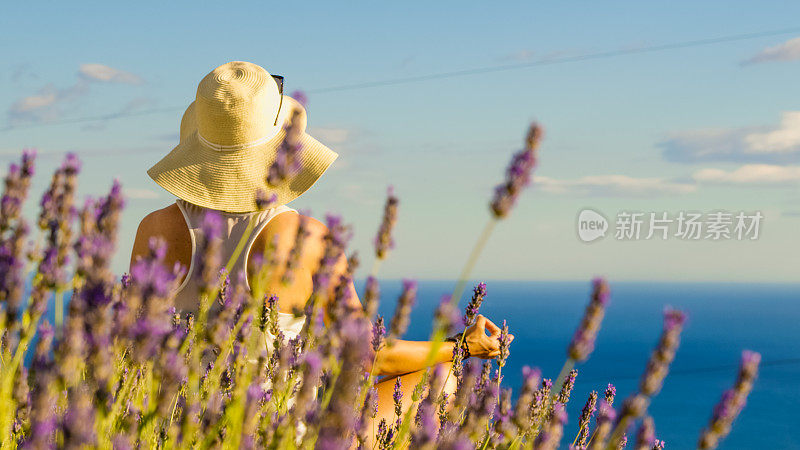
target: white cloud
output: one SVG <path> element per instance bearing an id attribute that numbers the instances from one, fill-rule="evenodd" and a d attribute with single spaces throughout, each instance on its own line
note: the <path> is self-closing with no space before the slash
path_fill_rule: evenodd
<path id="1" fill-rule="evenodd" d="M 728 129 L 704 130 L 697 130 L 679 133 L 658 144 L 665 159 L 677 162 L 722 161 L 751 162 L 784 162 L 800 160 L 800 111 L 787 111 L 782 113 L 780 124 L 769 127 L 744 127 Z"/>
<path id="2" fill-rule="evenodd" d="M 765 48 L 755 55 L 742 62 L 743 65 L 754 64 L 766 62 L 785 61 L 791 61 L 800 60 L 800 37 L 797 37 L 775 46 Z"/>
<path id="3" fill-rule="evenodd" d="M 38 122 L 55 119 L 61 115 L 61 104 L 77 98 L 85 94 L 89 90 L 86 82 L 80 81 L 69 87 L 62 89 L 56 87 L 52 84 L 48 84 L 39 89 L 35 94 L 23 97 L 14 102 L 9 108 L 7 112 L 9 120 L 12 124 L 23 122 Z"/>
<path id="4" fill-rule="evenodd" d="M 107 82 L 129 84 L 143 84 L 144 80 L 140 77 L 134 74 L 110 67 L 102 64 L 91 63 L 81 64 L 78 72 L 79 76 L 91 81 Z"/>
<path id="5" fill-rule="evenodd" d="M 156 199 L 160 197 L 160 194 L 154 190 L 141 188 L 123 188 L 123 197 L 130 199 Z"/>
<path id="6" fill-rule="evenodd" d="M 755 153 L 788 153 L 800 151 L 800 111 L 783 112 L 780 125 L 776 129 L 761 133 L 751 133 L 745 137 L 745 141 L 750 152 Z"/>
<path id="7" fill-rule="evenodd" d="M 14 102 L 7 111 L 8 121 L 12 124 L 49 121 L 59 118 L 64 111 L 65 105 L 72 101 L 88 94 L 90 85 L 99 82 L 134 84 L 143 84 L 143 79 L 133 74 L 116 69 L 100 64 L 82 64 L 79 69 L 76 82 L 72 85 L 65 88 L 59 88 L 50 83 L 39 89 L 35 94 L 23 97 Z M 139 98 L 134 100 L 124 107 L 123 112 L 127 112 L 148 104 L 152 104 L 152 100 Z"/>
<path id="8" fill-rule="evenodd" d="M 712 168 L 703 169 L 694 173 L 692 177 L 695 181 L 705 183 L 744 185 L 775 185 L 780 186 L 791 184 L 800 183 L 800 166 L 785 166 L 762 164 L 747 164 L 735 170 L 727 171 L 722 169 Z"/>
<path id="9" fill-rule="evenodd" d="M 343 128 L 336 128 L 314 127 L 309 130 L 309 133 L 319 141 L 327 145 L 338 145 L 346 142 L 351 135 L 350 130 Z"/>
<path id="10" fill-rule="evenodd" d="M 595 176 L 587 176 L 570 180 L 561 180 L 548 177 L 535 177 L 533 184 L 546 192 L 557 193 L 566 193 L 582 195 L 603 196 L 651 196 L 675 194 L 685 194 L 695 191 L 696 187 L 692 184 L 658 178 L 637 178 L 624 175 L 597 175 Z"/>

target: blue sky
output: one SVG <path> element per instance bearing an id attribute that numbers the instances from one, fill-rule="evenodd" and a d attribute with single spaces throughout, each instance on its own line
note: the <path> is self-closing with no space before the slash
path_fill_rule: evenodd
<path id="1" fill-rule="evenodd" d="M 193 100 L 198 82 L 216 66 L 235 59 L 253 62 L 286 77 L 287 89 L 309 91 L 309 131 L 341 155 L 331 170 L 307 193 L 290 205 L 323 219 L 325 212 L 341 213 L 355 228 L 354 248 L 361 252 L 364 268 L 371 264 L 371 240 L 377 227 L 387 184 L 393 184 L 401 200 L 395 250 L 381 269 L 382 277 L 455 278 L 487 218 L 487 202 L 512 152 L 519 148 L 528 121 L 538 119 L 547 130 L 534 182 L 509 219 L 499 224 L 475 270 L 475 277 L 489 279 L 587 279 L 600 273 L 614 280 L 796 281 L 800 257 L 800 112 L 800 5 L 795 2 L 705 2 L 553 2 L 544 6 L 530 2 L 418 2 L 188 3 L 137 2 L 135 10 L 105 2 L 74 4 L 20 2 L 4 7 L 0 22 L 4 58 L 0 65 L 0 162 L 5 166 L 25 147 L 36 147 L 41 155 L 34 192 L 38 196 L 64 151 L 76 151 L 84 162 L 80 193 L 98 195 L 118 177 L 128 194 L 115 269 L 123 272 L 139 218 L 175 200 L 147 177 L 145 171 L 175 145 L 182 110 Z M 587 245 L 576 237 L 576 216 L 586 206 L 600 211 L 613 222 L 619 211 L 664 212 L 760 211 L 764 215 L 758 240 L 684 241 L 676 238 L 622 242 L 610 236 Z M 325 90 L 332 87 L 478 68 L 549 61 L 618 50 L 629 54 L 486 73 L 348 90 Z M 791 33 L 643 53 L 631 51 L 662 45 L 798 27 Z M 119 113 L 127 117 L 111 120 L 80 120 Z"/>

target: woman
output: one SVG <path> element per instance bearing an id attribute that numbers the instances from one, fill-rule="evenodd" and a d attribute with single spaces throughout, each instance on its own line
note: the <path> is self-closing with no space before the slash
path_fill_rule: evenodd
<path id="1" fill-rule="evenodd" d="M 282 77 L 273 76 L 260 66 L 245 62 L 230 62 L 215 69 L 200 82 L 195 101 L 188 108 L 181 121 L 180 142 L 171 152 L 148 171 L 154 181 L 179 198 L 176 203 L 146 216 L 139 225 L 131 257 L 131 264 L 148 252 L 148 242 L 153 237 L 161 237 L 167 244 L 165 263 L 172 268 L 176 262 L 189 269 L 175 295 L 175 307 L 183 311 L 196 311 L 201 275 L 194 269 L 197 243 L 202 239 L 202 224 L 208 210 L 215 210 L 222 218 L 222 260 L 227 262 L 243 235 L 248 233 L 243 250 L 234 264 L 232 273 L 243 273 L 244 284 L 258 272 L 252 255 L 263 255 L 268 245 L 273 245 L 279 267 L 284 267 L 294 243 L 300 220 L 304 219 L 308 233 L 290 283 L 281 282 L 282 272 L 275 272 L 266 283 L 266 291 L 277 296 L 279 311 L 292 311 L 305 305 L 313 290 L 312 274 L 316 271 L 325 248 L 326 226 L 314 218 L 302 216 L 286 204 L 308 190 L 333 162 L 338 155 L 305 133 L 305 110 L 297 101 L 283 94 Z M 400 340 L 395 345 L 378 350 L 374 372 L 383 378 L 377 385 L 379 408 L 377 417 L 391 421 L 394 414 L 392 392 L 396 377 L 401 377 L 405 410 L 410 406 L 411 390 L 420 378 L 432 343 Z M 487 359 L 499 355 L 499 327 L 481 316 L 464 334 L 471 356 Z M 296 336 L 304 320 L 283 312 L 279 317 L 280 328 L 288 338 Z M 436 354 L 436 364 L 447 364 L 452 360 L 453 342 L 445 342 Z M 347 259 L 342 255 L 336 266 L 334 281 L 347 270 Z M 348 283 L 349 301 L 362 310 L 353 283 Z M 262 209 L 256 198 L 272 195 L 270 208 Z M 299 151 L 283 142 L 287 135 L 301 146 Z M 332 283 L 328 297 L 332 296 L 337 285 Z M 299 159 L 299 166 L 292 164 L 291 158 Z M 450 376 L 449 391 L 455 389 Z"/>

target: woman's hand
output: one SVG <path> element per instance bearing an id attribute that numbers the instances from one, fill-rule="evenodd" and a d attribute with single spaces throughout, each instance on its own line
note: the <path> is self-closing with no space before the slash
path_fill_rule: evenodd
<path id="1" fill-rule="evenodd" d="M 475 323 L 464 331 L 464 340 L 468 347 L 471 356 L 486 359 L 496 358 L 500 353 L 500 337 L 501 329 L 492 322 L 481 315 L 477 315 Z M 513 335 L 509 334 L 509 343 L 514 339 Z M 488 329 L 490 335 L 485 334 Z"/>

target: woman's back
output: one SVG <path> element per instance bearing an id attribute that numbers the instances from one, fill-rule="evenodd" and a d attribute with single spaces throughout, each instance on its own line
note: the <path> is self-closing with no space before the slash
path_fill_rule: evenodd
<path id="1" fill-rule="evenodd" d="M 278 310 L 288 313 L 304 305 L 312 290 L 311 276 L 323 252 L 323 238 L 327 229 L 324 224 L 310 217 L 302 216 L 286 205 L 251 213 L 228 213 L 209 209 L 178 199 L 176 203 L 147 215 L 139 225 L 131 258 L 131 265 L 139 257 L 147 254 L 149 238 L 156 237 L 163 239 L 166 244 L 165 264 L 171 267 L 178 263 L 187 271 L 176 292 L 175 303 L 176 308 L 185 312 L 197 311 L 199 298 L 200 274 L 195 271 L 196 259 L 195 248 L 203 237 L 201 227 L 204 218 L 208 211 L 215 211 L 222 220 L 222 265 L 226 264 L 249 225 L 252 221 L 252 230 L 231 272 L 231 283 L 238 282 L 237 272 L 244 270 L 247 286 L 257 271 L 253 255 L 262 254 L 267 247 L 272 247 L 271 259 L 278 262 L 279 266 L 285 265 L 289 252 L 294 244 L 300 219 L 304 219 L 307 233 L 299 263 L 294 269 L 291 283 L 281 283 L 282 270 L 275 271 L 265 283 L 269 293 L 278 296 Z"/>
<path id="2" fill-rule="evenodd" d="M 181 211 L 190 235 L 192 256 L 184 280 L 178 289 L 174 300 L 176 308 L 182 311 L 195 311 L 200 290 L 203 284 L 200 271 L 196 270 L 197 259 L 202 256 L 197 253 L 198 246 L 206 237 L 203 232 L 203 224 L 209 214 L 215 214 L 220 220 L 220 237 L 221 241 L 220 258 L 223 264 L 228 265 L 239 243 L 244 242 L 241 252 L 233 262 L 229 275 L 230 281 L 234 286 L 242 280 L 250 289 L 250 281 L 246 270 L 250 256 L 250 251 L 256 238 L 270 221 L 279 214 L 287 212 L 297 212 L 284 204 L 270 209 L 248 213 L 228 213 L 209 209 L 178 199 L 176 203 Z"/>

